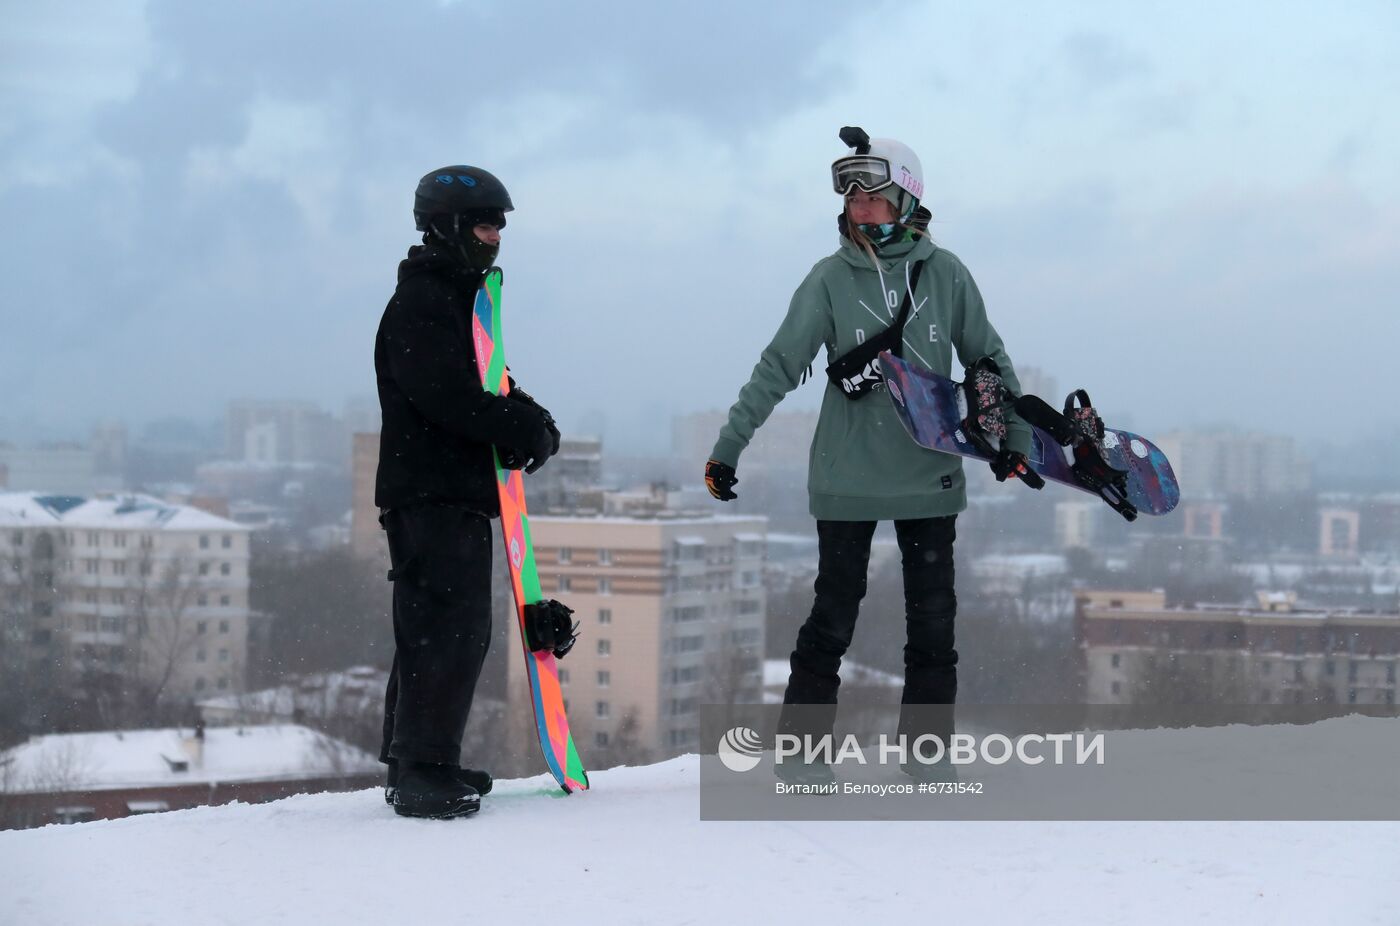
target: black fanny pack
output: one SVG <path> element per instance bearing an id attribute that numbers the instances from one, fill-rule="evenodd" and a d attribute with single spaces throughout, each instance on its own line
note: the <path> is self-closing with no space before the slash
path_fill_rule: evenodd
<path id="1" fill-rule="evenodd" d="M 909 288 L 905 295 L 898 315 L 888 327 L 835 360 L 825 370 L 831 382 L 840 388 L 848 399 L 855 400 L 862 398 L 883 384 L 884 380 L 879 366 L 878 354 L 888 349 L 896 356 L 902 356 L 903 333 L 910 314 L 914 293 L 924 264 L 922 260 L 914 266 L 910 276 Z"/>

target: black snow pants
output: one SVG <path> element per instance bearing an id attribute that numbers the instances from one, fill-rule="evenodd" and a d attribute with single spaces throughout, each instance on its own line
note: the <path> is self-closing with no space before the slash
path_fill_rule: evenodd
<path id="1" fill-rule="evenodd" d="M 790 660 L 791 672 L 783 703 L 827 706 L 825 710 L 787 711 L 779 728 L 785 732 L 821 736 L 831 732 L 840 681 L 838 673 L 841 661 L 851 643 L 860 604 L 866 593 L 871 542 L 877 522 L 818 521 L 819 560 L 813 609 L 800 630 Z M 956 701 L 958 655 L 953 643 L 956 605 L 953 547 L 956 535 L 954 516 L 894 521 L 902 562 L 907 637 L 904 652 L 905 679 L 901 705 L 951 705 Z M 952 731 L 952 709 L 942 712 L 901 711 L 900 732 L 912 738 L 925 732 L 940 736 L 945 744 Z"/>
<path id="2" fill-rule="evenodd" d="M 387 533 L 392 571 L 395 654 L 387 688 L 380 760 L 399 759 L 415 762 L 457 765 L 472 699 L 491 638 L 491 529 L 487 517 L 463 507 L 420 505 L 386 510 L 380 520 Z"/>

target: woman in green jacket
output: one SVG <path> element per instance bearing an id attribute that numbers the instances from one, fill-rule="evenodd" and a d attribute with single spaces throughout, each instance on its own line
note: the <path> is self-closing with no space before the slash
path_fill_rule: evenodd
<path id="1" fill-rule="evenodd" d="M 961 458 L 921 448 L 907 436 L 886 396 L 867 393 L 882 390 L 877 363 L 860 378 L 866 388 L 853 398 L 850 389 L 828 382 L 810 452 L 808 490 L 819 539 L 819 563 L 812 612 L 798 633 L 784 704 L 836 705 L 839 666 L 852 638 L 860 602 L 865 594 L 871 540 L 878 520 L 893 520 L 902 556 L 907 628 L 903 704 L 953 704 L 956 693 L 955 611 L 953 551 L 956 515 L 967 506 Z M 706 466 L 706 486 L 718 500 L 733 500 L 740 454 L 780 400 L 797 385 L 823 345 L 831 362 L 892 326 L 913 280 L 914 287 L 902 336 L 903 358 L 949 376 L 955 349 L 963 366 L 991 356 L 1011 390 L 1020 392 L 1018 379 L 971 276 L 956 255 L 933 244 L 925 233 L 929 212 L 919 207 L 924 191 L 920 161 L 908 147 L 892 139 L 871 139 L 860 129 L 846 128 L 840 136 L 853 150 L 832 164 L 834 190 L 844 198 L 838 251 L 818 262 L 797 289 L 785 317 L 732 407 Z M 1030 429 L 1011 417 L 1005 449 L 991 465 L 999 480 L 1024 472 Z M 946 737 L 952 727 L 934 731 Z"/>

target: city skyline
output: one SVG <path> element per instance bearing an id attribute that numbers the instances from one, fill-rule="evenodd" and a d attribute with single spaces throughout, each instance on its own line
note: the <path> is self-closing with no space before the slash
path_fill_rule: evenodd
<path id="1" fill-rule="evenodd" d="M 636 9 L 623 37 L 588 12 L 562 3 L 495 10 L 425 1 L 400 8 L 256 5 L 240 12 L 154 1 L 12 10 L 0 59 L 0 209 L 13 218 L 0 233 L 0 419 L 70 432 L 100 418 L 205 417 L 232 396 L 301 396 L 326 408 L 373 391 L 372 335 L 413 231 L 408 205 L 418 176 L 445 163 L 473 160 L 501 175 L 516 198 L 504 244 L 506 336 L 517 376 L 573 434 L 599 430 L 616 449 L 643 448 L 657 415 L 729 407 L 808 268 L 837 245 L 828 169 L 844 123 L 905 140 L 923 159 L 935 237 L 971 268 L 1013 360 L 1090 391 L 1113 421 L 1150 435 L 1212 421 L 1302 436 L 1319 420 L 1342 434 L 1395 435 L 1400 418 L 1350 400 L 1388 388 L 1387 371 L 1356 348 L 1396 340 L 1400 237 L 1400 129 L 1383 109 L 1400 85 L 1395 9 L 1374 1 L 1328 10 L 1299 3 L 1153 12 L 1077 2 L 1005 12 L 928 3 Z M 508 56 L 472 72 L 467 93 L 432 94 L 431 87 L 462 87 L 464 54 L 477 42 L 532 49 L 529 68 Z M 897 95 L 888 90 L 890 67 L 868 65 L 895 24 L 911 39 Z M 787 407 L 812 407 L 821 381 L 791 395 Z"/>

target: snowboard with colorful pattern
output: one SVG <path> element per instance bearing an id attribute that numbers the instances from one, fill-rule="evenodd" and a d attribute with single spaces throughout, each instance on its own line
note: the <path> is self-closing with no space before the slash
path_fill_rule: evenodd
<path id="1" fill-rule="evenodd" d="M 527 666 L 533 711 L 540 744 L 549 770 L 566 793 L 588 789 L 588 778 L 571 735 L 560 684 L 556 657 L 549 651 L 531 652 L 526 643 L 524 606 L 543 599 L 532 544 L 521 471 L 503 468 L 498 454 L 493 451 L 500 503 L 502 530 L 522 646 Z M 473 305 L 472 333 L 478 369 L 484 390 L 499 395 L 508 395 L 510 388 L 501 333 L 501 272 L 494 268 L 485 278 Z"/>
<path id="2" fill-rule="evenodd" d="M 920 447 L 982 460 L 991 459 L 968 440 L 961 427 L 966 408 L 960 384 L 883 351 L 879 358 L 890 399 L 904 428 Z M 1130 432 L 1107 427 L 1103 442 L 1106 461 L 1115 468 L 1127 471 L 1127 498 L 1141 514 L 1163 515 L 1175 508 L 1180 499 L 1180 489 L 1167 456 L 1149 440 Z M 1079 481 L 1071 468 L 1071 453 L 1040 428 L 1032 427 L 1032 448 L 1027 460 L 1031 468 L 1043 477 L 1097 496 L 1101 493 Z"/>

